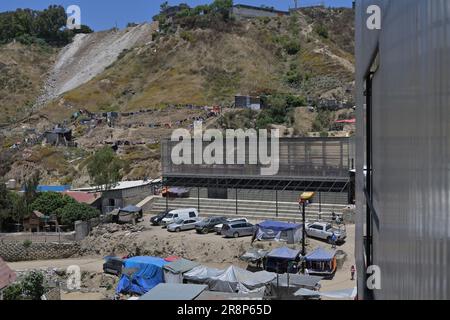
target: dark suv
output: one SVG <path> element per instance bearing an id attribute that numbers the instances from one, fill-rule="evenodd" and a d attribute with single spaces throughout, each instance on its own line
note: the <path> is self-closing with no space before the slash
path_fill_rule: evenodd
<path id="1" fill-rule="evenodd" d="M 214 227 L 219 224 L 223 224 L 227 222 L 228 222 L 226 217 L 209 217 L 211 218 L 207 218 L 196 224 L 196 229 L 197 233 L 199 233 L 206 234 L 214 231 Z"/>
<path id="2" fill-rule="evenodd" d="M 172 209 L 167 210 L 169 211 L 164 211 L 155 216 L 150 219 L 151 224 L 154 226 L 159 226 L 163 218 L 164 219 Z"/>

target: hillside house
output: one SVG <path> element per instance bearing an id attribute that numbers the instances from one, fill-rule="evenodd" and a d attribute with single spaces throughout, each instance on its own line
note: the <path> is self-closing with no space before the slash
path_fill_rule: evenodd
<path id="1" fill-rule="evenodd" d="M 124 181 L 120 182 L 115 186 L 106 190 L 100 186 L 83 188 L 72 190 L 71 191 L 97 192 L 101 189 L 101 195 L 100 206 L 103 214 L 107 214 L 117 209 L 120 209 L 130 205 L 136 205 L 147 197 L 154 195 L 155 185 L 153 180 L 139 180 L 137 181 Z"/>
<path id="2" fill-rule="evenodd" d="M 50 219 L 50 217 L 45 215 L 42 213 L 38 211 L 33 211 L 28 218 L 24 218 L 23 223 L 24 231 L 27 232 L 40 232 L 46 228 L 47 224 Z"/>
<path id="3" fill-rule="evenodd" d="M 46 143 L 54 146 L 68 146 L 72 145 L 72 130 L 65 128 L 56 128 L 50 131 L 46 131 L 44 134 L 44 138 Z"/>
<path id="4" fill-rule="evenodd" d="M 235 107 L 238 108 L 243 108 L 255 110 L 260 110 L 262 107 L 262 102 L 260 97 L 250 96 L 241 95 L 237 95 L 236 97 L 235 95 Z"/>
<path id="5" fill-rule="evenodd" d="M 263 17 L 267 17 L 272 18 L 281 16 L 285 16 L 289 15 L 289 12 L 277 10 L 274 8 L 253 6 L 249 5 L 238 4 L 233 6 L 231 10 L 231 14 L 233 15 L 238 19 L 247 19 Z"/>

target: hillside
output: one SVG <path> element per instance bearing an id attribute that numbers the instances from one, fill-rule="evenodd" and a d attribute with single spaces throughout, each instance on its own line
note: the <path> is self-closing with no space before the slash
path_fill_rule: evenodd
<path id="1" fill-rule="evenodd" d="M 230 22 L 229 28 L 219 31 L 208 28 L 179 28 L 176 33 L 158 37 L 155 41 L 123 50 L 118 60 L 91 80 L 75 89 L 65 93 L 46 109 L 52 116 L 54 109 L 64 105 L 70 108 L 86 108 L 92 111 L 118 111 L 133 110 L 170 104 L 210 105 L 214 104 L 231 105 L 235 94 L 288 93 L 317 98 L 330 92 L 341 99 L 345 98 L 345 89 L 353 79 L 353 43 L 347 39 L 353 34 L 353 20 L 348 18 L 354 13 L 348 9 L 334 10 L 316 9 L 312 12 L 325 12 L 322 25 L 329 32 L 326 38 L 316 32 L 317 22 L 310 11 L 289 17 L 282 17 L 274 19 L 259 19 L 241 22 Z M 346 32 L 337 32 L 340 28 Z M 89 51 L 89 45 L 83 44 Z"/>
<path id="2" fill-rule="evenodd" d="M 37 98 L 42 92 L 47 73 L 53 64 L 58 50 L 53 47 L 36 45 L 26 46 L 19 43 L 11 43 L 9 44 L 0 46 L 0 105 L 2 108 L 0 115 L 0 124 L 13 123 L 18 120 L 23 118 L 27 115 Z"/>
<path id="3" fill-rule="evenodd" d="M 119 147 L 118 154 L 126 163 L 123 177 L 131 179 L 160 176 L 159 141 L 170 134 L 174 127 L 189 127 L 197 116 L 206 118 L 208 126 L 224 128 L 233 127 L 266 126 L 272 119 L 255 112 L 242 112 L 231 109 L 235 94 L 251 94 L 278 97 L 289 97 L 297 103 L 275 124 L 297 135 L 323 134 L 338 117 L 348 118 L 352 112 L 326 113 L 311 112 L 306 107 L 306 101 L 322 98 L 353 102 L 354 61 L 353 50 L 353 11 L 349 9 L 315 9 L 306 9 L 289 17 L 265 18 L 197 26 L 193 23 L 181 23 L 162 33 L 153 33 L 155 27 L 148 24 L 131 27 L 121 31 L 113 30 L 84 35 L 77 35 L 72 43 L 61 49 L 13 44 L 0 46 L 0 68 L 8 70 L 0 79 L 8 85 L 1 87 L 0 103 L 5 106 L 4 121 L 11 124 L 0 132 L 5 178 L 22 181 L 36 169 L 42 172 L 43 183 L 69 183 L 80 186 L 88 183 L 85 161 L 93 151 L 104 145 L 123 140 L 131 144 Z M 35 140 L 42 132 L 64 122 L 72 129 L 79 148 L 53 147 L 30 143 L 16 150 L 8 149 L 16 142 Z M 92 125 L 84 125 L 70 117 L 81 109 L 99 113 L 110 111 L 134 112 L 120 118 L 112 129 L 103 122 Z M 185 105 L 204 106 L 220 105 L 225 108 L 222 116 L 209 119 L 205 110 L 184 108 Z M 30 110 L 35 105 L 35 113 L 18 123 Z"/>

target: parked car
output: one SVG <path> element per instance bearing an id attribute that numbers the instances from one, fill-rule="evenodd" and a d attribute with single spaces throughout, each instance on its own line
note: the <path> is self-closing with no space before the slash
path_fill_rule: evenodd
<path id="1" fill-rule="evenodd" d="M 227 218 L 227 223 L 239 222 L 243 222 L 248 223 L 248 219 L 246 218 L 229 218 L 228 220 Z M 219 235 L 220 235 L 223 227 L 223 223 L 219 224 L 214 227 L 215 232 Z"/>
<path id="2" fill-rule="evenodd" d="M 214 227 L 219 224 L 222 224 L 227 222 L 227 218 L 225 217 L 212 217 L 204 219 L 196 224 L 196 231 L 199 233 L 206 234 L 210 232 L 214 231 Z"/>
<path id="3" fill-rule="evenodd" d="M 179 209 L 170 211 L 161 221 L 161 226 L 166 227 L 170 224 L 174 223 L 176 220 L 181 219 L 198 218 L 198 213 L 197 209 L 193 208 L 188 208 L 190 209 Z"/>
<path id="4" fill-rule="evenodd" d="M 257 227 L 252 224 L 247 222 L 234 222 L 232 223 L 226 223 L 224 224 L 222 229 L 221 234 L 226 237 L 232 237 L 236 238 L 246 236 L 253 236 L 254 233 Z"/>
<path id="5" fill-rule="evenodd" d="M 111 257 L 107 256 L 109 257 L 105 257 L 105 262 L 103 265 L 103 269 L 104 273 L 110 274 L 118 276 L 121 275 L 123 266 L 123 259 L 116 257 Z"/>
<path id="6" fill-rule="evenodd" d="M 157 215 L 151 218 L 150 221 L 153 226 L 159 226 L 161 223 L 162 219 L 163 219 L 174 209 L 172 209 L 165 211 L 161 212 Z"/>
<path id="7" fill-rule="evenodd" d="M 337 240 L 336 243 L 341 243 L 345 241 L 346 237 L 346 231 L 342 229 L 333 228 L 331 223 L 321 222 L 316 222 L 312 223 L 306 224 L 306 234 L 310 237 L 316 238 L 329 241 L 327 242 L 332 244 L 332 235 L 334 234 Z"/>
<path id="8" fill-rule="evenodd" d="M 173 223 L 167 226 L 167 230 L 170 232 L 177 232 L 191 230 L 195 229 L 196 225 L 199 221 L 199 219 L 197 218 L 191 218 L 187 219 L 179 219 L 177 220 Z"/>

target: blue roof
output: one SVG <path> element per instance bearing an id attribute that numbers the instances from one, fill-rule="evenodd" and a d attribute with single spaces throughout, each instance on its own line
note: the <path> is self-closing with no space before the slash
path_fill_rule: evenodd
<path id="1" fill-rule="evenodd" d="M 271 251 L 268 255 L 268 257 L 273 258 L 291 259 L 295 259 L 299 256 L 300 252 L 300 250 L 294 250 L 287 247 L 281 247 L 283 248 L 278 248 Z"/>
<path id="2" fill-rule="evenodd" d="M 257 225 L 260 227 L 264 229 L 270 229 L 276 231 L 283 231 L 294 230 L 298 229 L 302 227 L 302 224 L 296 224 L 283 222 L 267 220 Z"/>
<path id="3" fill-rule="evenodd" d="M 328 261 L 332 260 L 335 256 L 335 251 L 333 251 L 331 252 L 322 248 L 318 248 L 306 256 L 306 260 L 309 261 Z"/>
<path id="4" fill-rule="evenodd" d="M 69 185 L 57 186 L 53 186 L 39 185 L 38 187 L 37 185 L 36 191 L 41 192 L 63 192 L 71 189 L 71 186 Z"/>

